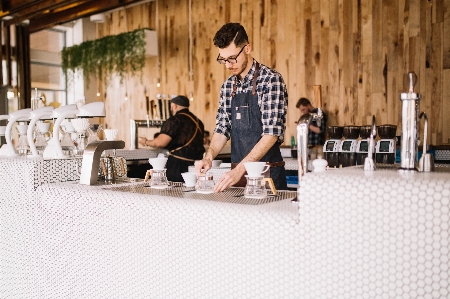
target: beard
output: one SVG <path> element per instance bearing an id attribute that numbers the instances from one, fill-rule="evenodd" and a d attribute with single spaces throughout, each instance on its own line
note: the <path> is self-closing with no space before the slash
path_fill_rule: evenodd
<path id="1" fill-rule="evenodd" d="M 236 69 L 238 73 L 235 74 L 235 76 L 237 76 L 240 81 L 242 79 L 240 75 L 241 75 L 241 74 L 246 68 L 248 64 L 248 55 L 243 56 L 246 58 L 244 60 L 241 67 L 237 69 Z M 229 68 L 232 72 L 233 72 L 233 68 Z"/>

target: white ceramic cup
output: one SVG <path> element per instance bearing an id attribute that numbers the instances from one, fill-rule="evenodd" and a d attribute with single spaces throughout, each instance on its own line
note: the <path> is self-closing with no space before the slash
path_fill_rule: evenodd
<path id="1" fill-rule="evenodd" d="M 270 165 L 267 165 L 266 162 L 245 162 L 244 165 L 245 168 L 249 177 L 261 177 L 262 175 L 262 173 L 266 172 L 270 167 Z"/>
<path id="2" fill-rule="evenodd" d="M 166 161 L 167 163 L 167 158 L 151 158 L 150 157 L 149 162 L 152 166 L 154 170 L 163 170 L 165 169 Z"/>
<path id="3" fill-rule="evenodd" d="M 212 163 L 212 167 L 219 167 L 221 165 L 222 161 L 223 160 L 213 160 Z"/>
<path id="4" fill-rule="evenodd" d="M 116 140 L 117 135 L 118 133 L 118 129 L 104 129 L 103 132 L 104 130 L 105 139 L 108 141 L 112 141 Z"/>
<path id="5" fill-rule="evenodd" d="M 195 172 L 185 172 L 180 174 L 182 175 L 186 187 L 193 187 L 195 186 L 197 181 L 197 177 Z"/>

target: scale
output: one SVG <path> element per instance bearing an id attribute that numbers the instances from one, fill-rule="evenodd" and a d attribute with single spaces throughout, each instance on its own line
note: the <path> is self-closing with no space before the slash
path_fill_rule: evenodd
<path id="1" fill-rule="evenodd" d="M 368 151 L 369 143 L 366 138 L 365 140 L 360 140 L 357 142 L 356 151 L 356 161 L 357 165 L 364 165 L 365 159 L 368 155 Z M 375 142 L 372 151 L 373 154 L 375 151 Z"/>
<path id="2" fill-rule="evenodd" d="M 328 161 L 328 166 L 331 167 L 339 167 L 339 152 L 341 145 L 342 140 L 340 139 L 330 139 L 325 142 L 325 143 L 323 147 L 324 157 L 326 158 L 324 159 Z"/>
<path id="3" fill-rule="evenodd" d="M 375 149 L 375 154 L 376 152 L 375 159 L 376 163 L 389 164 L 395 164 L 396 154 L 396 139 L 381 139 L 377 141 Z"/>
<path id="4" fill-rule="evenodd" d="M 352 166 L 356 165 L 356 152 L 358 141 L 355 139 L 346 139 L 341 142 L 341 143 L 339 151 L 339 161 L 343 168 L 344 167 Z"/>

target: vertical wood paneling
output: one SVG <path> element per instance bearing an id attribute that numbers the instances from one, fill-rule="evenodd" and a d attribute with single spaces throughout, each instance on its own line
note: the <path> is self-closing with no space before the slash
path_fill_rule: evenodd
<path id="1" fill-rule="evenodd" d="M 241 22 L 247 29 L 252 47 L 252 55 L 260 62 L 274 68 L 282 74 L 288 87 L 289 105 L 286 139 L 295 134 L 295 122 L 300 115 L 295 105 L 299 97 L 306 96 L 314 103 L 313 85 L 322 85 L 323 107 L 328 115 L 329 125 L 370 124 L 372 114 L 377 116 L 377 124 L 391 123 L 401 126 L 401 102 L 398 95 L 404 90 L 403 79 L 406 72 L 413 71 L 419 76 L 416 91 L 422 94 L 421 111 L 426 111 L 430 119 L 429 132 L 436 143 L 447 142 L 450 135 L 450 129 L 444 116 L 450 114 L 450 94 L 444 86 L 449 86 L 450 52 L 450 0 L 226 0 L 192 0 L 193 57 L 193 85 L 189 80 L 189 0 L 160 0 L 137 6 L 115 11 L 108 16 L 107 22 L 97 26 L 98 37 L 147 27 L 152 28 L 158 27 L 159 58 L 148 58 L 142 81 L 131 76 L 121 84 L 116 80 L 109 86 L 98 85 L 108 109 L 105 126 L 120 128 L 119 137 L 128 143 L 129 118 L 145 119 L 144 88 L 150 98 L 156 98 L 156 93 L 188 95 L 193 90 L 194 100 L 190 109 L 202 118 L 207 130 L 213 131 L 220 87 L 229 74 L 225 67 L 216 63 L 217 50 L 212 41 L 215 32 L 226 22 Z M 161 87 L 155 87 L 158 77 L 161 81 Z M 157 2 L 159 16 L 157 21 L 155 16 Z M 124 101 L 126 93 L 129 101 Z"/>
<path id="2" fill-rule="evenodd" d="M 445 37 L 449 37 L 450 35 L 450 0 L 443 0 L 444 19 L 443 20 L 444 31 L 443 36 Z M 443 41 L 443 68 L 446 69 L 450 69 L 450 38 L 444 38 Z"/>

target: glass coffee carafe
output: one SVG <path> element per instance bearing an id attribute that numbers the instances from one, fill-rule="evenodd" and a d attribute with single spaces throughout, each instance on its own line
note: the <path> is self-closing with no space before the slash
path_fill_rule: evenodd
<path id="1" fill-rule="evenodd" d="M 197 182 L 195 188 L 196 192 L 198 193 L 209 194 L 214 193 L 214 188 L 215 186 L 213 178 L 213 175 L 207 174 L 203 175 L 201 175 L 197 177 Z"/>
<path id="2" fill-rule="evenodd" d="M 168 187 L 169 185 L 166 175 L 166 169 L 160 170 L 156 170 L 152 169 L 154 170 L 150 170 L 151 174 L 150 182 L 150 186 L 151 188 L 160 189 L 164 189 Z"/>
<path id="3" fill-rule="evenodd" d="M 100 140 L 98 136 L 103 127 L 99 124 L 91 124 L 87 129 L 88 135 L 88 139 L 87 144 L 91 143 L 92 142 Z"/>
<path id="4" fill-rule="evenodd" d="M 254 177 L 246 176 L 247 178 L 247 184 L 244 190 L 244 197 L 247 198 L 252 198 L 261 199 L 266 198 L 268 194 L 267 191 L 266 187 L 266 183 L 269 183 L 271 189 L 273 194 L 277 195 L 277 192 L 274 186 L 273 180 L 271 178 L 267 178 L 262 176 L 258 176 Z"/>

